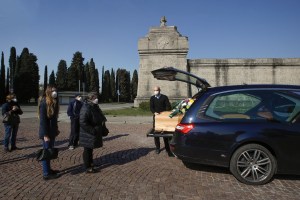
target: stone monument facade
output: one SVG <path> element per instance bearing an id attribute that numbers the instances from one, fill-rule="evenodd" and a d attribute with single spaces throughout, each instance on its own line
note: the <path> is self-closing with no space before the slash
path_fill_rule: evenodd
<path id="1" fill-rule="evenodd" d="M 171 66 L 191 73 L 205 79 L 212 87 L 217 86 L 244 84 L 287 84 L 300 85 L 300 58 L 274 58 L 240 59 L 187 59 L 187 54 L 189 49 L 187 37 L 182 36 L 177 30 L 176 26 L 166 26 L 166 17 L 162 17 L 160 23 L 160 27 L 152 27 L 147 35 L 139 40 L 138 45 L 138 50 L 140 58 L 139 71 L 139 78 L 137 95 L 134 106 L 138 107 L 140 102 L 148 101 L 153 92 L 152 90 L 154 86 L 161 86 L 162 93 L 168 95 L 170 101 L 180 100 L 194 95 L 197 91 L 196 87 L 177 81 L 172 82 L 168 81 L 160 81 L 153 78 L 151 71 L 159 68 Z"/>
<path id="2" fill-rule="evenodd" d="M 167 19 L 163 16 L 160 21 L 160 27 L 152 27 L 147 35 L 138 41 L 138 50 L 140 59 L 139 68 L 139 78 L 137 96 L 134 103 L 134 107 L 138 107 L 140 102 L 148 101 L 153 93 L 153 86 L 160 86 L 162 93 L 168 96 L 171 101 L 174 100 L 186 98 L 188 95 L 188 88 L 187 84 L 176 81 L 171 84 L 167 81 L 160 81 L 153 78 L 151 71 L 159 68 L 172 66 L 177 68 L 183 70 L 187 71 L 187 55 L 189 47 L 188 44 L 188 38 L 180 34 L 177 30 L 177 26 L 166 26 Z"/>

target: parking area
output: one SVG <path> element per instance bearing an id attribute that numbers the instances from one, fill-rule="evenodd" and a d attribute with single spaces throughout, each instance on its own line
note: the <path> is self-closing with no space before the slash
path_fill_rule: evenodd
<path id="1" fill-rule="evenodd" d="M 271 183 L 261 186 L 250 186 L 240 183 L 231 175 L 227 169 L 196 165 L 185 166 L 181 161 L 173 157 L 169 157 L 165 151 L 155 155 L 153 138 L 146 138 L 146 132 L 152 127 L 147 117 L 144 123 L 138 116 L 136 120 L 124 122 L 115 118 L 113 122 L 108 122 L 109 134 L 104 140 L 104 147 L 94 151 L 95 164 L 100 171 L 94 174 L 84 174 L 82 156 L 83 148 L 79 147 L 74 150 L 67 149 L 69 130 L 69 120 L 61 120 L 58 125 L 61 132 L 57 139 L 56 145 L 60 150 L 58 159 L 52 162 L 52 167 L 61 171 L 62 177 L 52 180 L 44 181 L 42 177 L 42 169 L 39 162 L 35 161 L 35 153 L 41 146 L 38 136 L 38 118 L 23 118 L 18 133 L 17 146 L 22 149 L 4 154 L 2 141 L 4 133 L 3 123 L 0 127 L 1 146 L 0 153 L 0 199 L 131 199 L 240 199 L 300 199 L 300 176 L 288 175 L 277 175 Z"/>

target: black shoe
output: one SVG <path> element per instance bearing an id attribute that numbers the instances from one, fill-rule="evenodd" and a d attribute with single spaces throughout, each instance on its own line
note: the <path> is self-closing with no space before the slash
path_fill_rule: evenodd
<path id="1" fill-rule="evenodd" d="M 171 157 L 175 157 L 173 153 L 171 151 L 167 151 L 168 156 Z"/>
<path id="2" fill-rule="evenodd" d="M 86 171 L 86 173 L 89 173 L 87 174 L 92 173 L 96 173 L 98 171 L 93 168 L 88 168 Z"/>
<path id="3" fill-rule="evenodd" d="M 6 146 L 4 149 L 5 154 L 6 153 L 10 152 L 8 148 Z"/>
<path id="4" fill-rule="evenodd" d="M 11 151 L 16 150 L 20 150 L 20 148 L 19 148 L 15 146 L 16 147 L 11 147 Z"/>
<path id="5" fill-rule="evenodd" d="M 47 176 L 43 176 L 44 181 L 45 180 L 49 180 L 58 178 L 61 176 L 58 174 L 48 174 Z"/>
<path id="6" fill-rule="evenodd" d="M 58 170 L 53 170 L 51 168 L 49 174 L 57 174 L 61 172 Z"/>
<path id="7" fill-rule="evenodd" d="M 157 155 L 158 154 L 160 153 L 160 149 L 156 149 L 155 151 Z"/>

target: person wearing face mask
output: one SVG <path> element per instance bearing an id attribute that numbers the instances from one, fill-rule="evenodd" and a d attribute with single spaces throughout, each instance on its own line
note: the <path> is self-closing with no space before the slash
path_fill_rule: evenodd
<path id="1" fill-rule="evenodd" d="M 18 103 L 15 94 L 11 94 L 6 97 L 6 103 L 2 105 L 2 116 L 6 118 L 6 119 L 7 120 L 3 121 L 5 130 L 4 145 L 4 152 L 7 152 L 20 149 L 16 146 L 16 139 L 20 121 L 20 119 L 19 115 L 20 115 L 24 114 Z M 9 150 L 9 144 L 9 142 L 11 146 Z"/>
<path id="2" fill-rule="evenodd" d="M 57 92 L 55 87 L 48 85 L 43 95 L 39 98 L 38 107 L 38 114 L 40 123 L 39 124 L 39 137 L 42 141 L 43 148 L 45 149 L 52 148 L 54 147 L 55 139 L 58 135 L 59 134 L 58 125 L 59 103 L 57 99 Z M 60 177 L 59 172 L 58 170 L 52 170 L 50 164 L 50 160 L 44 160 L 40 162 L 42 162 L 43 176 L 44 180 L 54 179 Z"/>
<path id="3" fill-rule="evenodd" d="M 155 86 L 153 90 L 154 90 L 154 94 L 150 99 L 150 109 L 153 114 L 153 127 L 154 129 L 155 121 L 155 115 L 159 115 L 161 112 L 166 111 L 171 109 L 171 106 L 169 100 L 167 96 L 160 93 L 160 87 L 156 86 Z M 163 140 L 164 140 L 165 148 L 169 156 L 173 155 L 172 154 L 170 150 L 169 143 L 169 138 L 164 137 Z M 155 147 L 156 145 L 156 151 L 155 151 L 158 155 L 160 152 L 160 138 L 158 137 L 154 137 Z"/>
<path id="4" fill-rule="evenodd" d="M 75 96 L 74 100 L 70 102 L 67 111 L 67 113 L 70 118 L 71 122 L 71 130 L 69 138 L 69 149 L 72 150 L 76 147 L 78 146 L 79 136 L 79 118 L 80 112 L 82 105 L 82 98 L 80 94 L 75 94 Z"/>
<path id="5" fill-rule="evenodd" d="M 83 156 L 84 167 L 87 173 L 95 173 L 96 171 L 94 167 L 93 160 L 93 149 L 103 147 L 102 132 L 103 128 L 107 120 L 98 105 L 98 93 L 92 92 L 88 94 L 87 98 L 82 107 L 80 111 L 80 128 L 79 141 L 80 145 L 84 147 Z"/>

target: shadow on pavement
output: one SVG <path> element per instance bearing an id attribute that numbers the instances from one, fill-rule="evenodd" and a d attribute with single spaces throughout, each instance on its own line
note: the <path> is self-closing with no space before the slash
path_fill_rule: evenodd
<path id="1" fill-rule="evenodd" d="M 218 173 L 231 174 L 229 170 L 227 168 L 214 166 L 204 165 L 194 163 L 184 162 L 182 163 L 188 168 L 192 170 L 201 171 L 216 173 Z"/>
<path id="2" fill-rule="evenodd" d="M 103 138 L 103 141 L 109 141 L 122 137 L 128 136 L 130 134 L 119 134 L 121 135 L 117 135 L 109 137 L 107 136 Z"/>
<path id="3" fill-rule="evenodd" d="M 154 150 L 154 148 L 138 148 L 136 149 L 131 149 L 114 152 L 100 157 L 98 158 L 94 158 L 95 170 L 100 170 L 109 167 L 113 165 L 122 165 L 136 160 L 142 157 L 147 155 L 150 152 Z M 74 175 L 85 172 L 85 170 L 83 166 L 83 164 L 75 166 L 62 170 L 65 171 L 60 174 L 65 174 L 69 173 L 73 175 Z"/>

